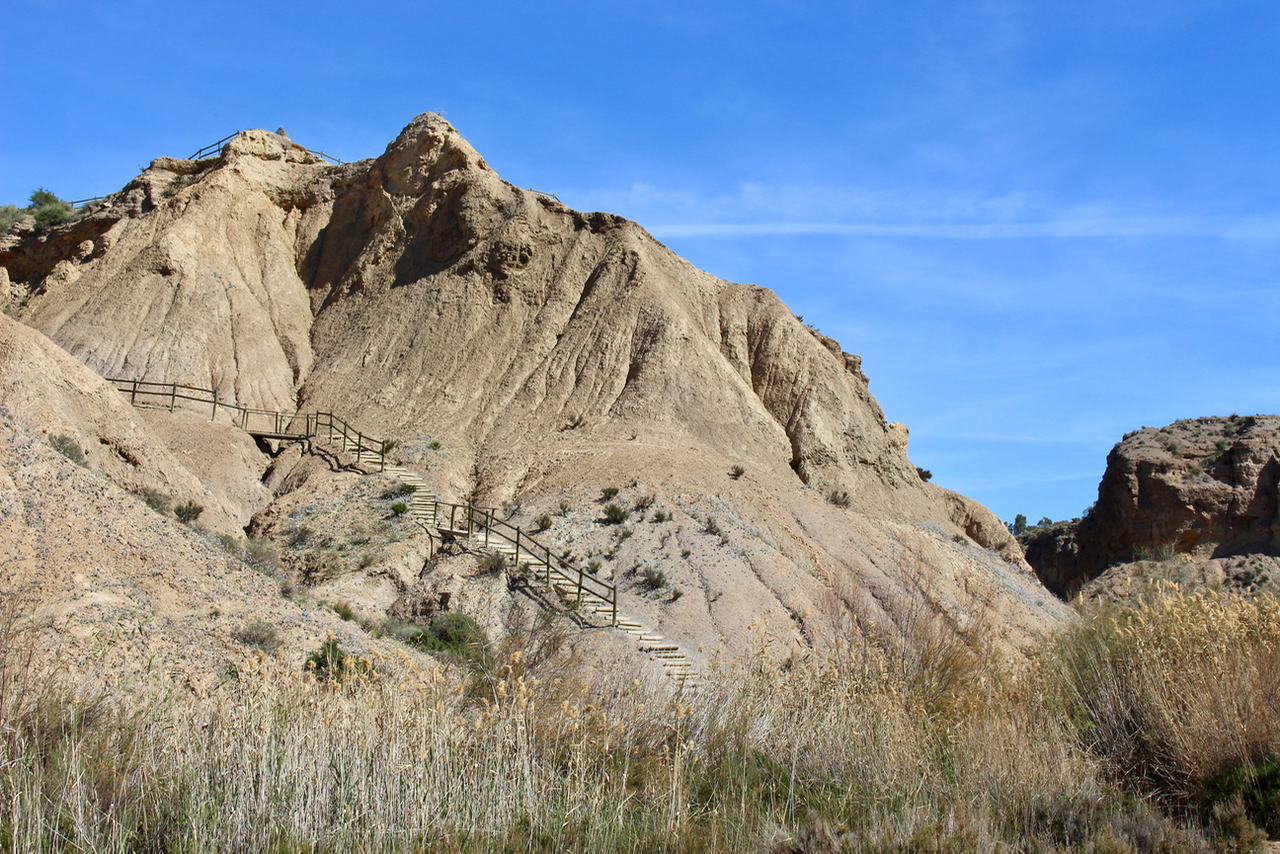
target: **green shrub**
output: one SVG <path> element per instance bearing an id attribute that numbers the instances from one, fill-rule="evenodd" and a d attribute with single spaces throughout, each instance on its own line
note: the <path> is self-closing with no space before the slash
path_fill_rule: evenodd
<path id="1" fill-rule="evenodd" d="M 667 585 L 667 579 L 663 571 L 646 567 L 642 572 L 640 583 L 641 588 L 648 591 L 657 590 Z"/>
<path id="2" fill-rule="evenodd" d="M 535 528 L 535 532 L 543 532 L 549 529 L 552 525 L 552 518 L 547 514 L 543 514 L 534 521 Z"/>
<path id="3" fill-rule="evenodd" d="M 504 571 L 507 565 L 507 559 L 505 555 L 497 552 L 487 552 L 480 560 L 480 568 L 481 572 L 490 574 Z"/>
<path id="4" fill-rule="evenodd" d="M 619 506 L 611 503 L 605 506 L 603 510 L 604 520 L 607 524 L 620 524 L 626 521 L 629 517 L 628 511 L 624 510 Z"/>
<path id="5" fill-rule="evenodd" d="M 157 512 L 163 515 L 167 514 L 169 510 L 170 498 L 157 490 L 147 487 L 143 487 L 135 493 L 150 507 Z"/>
<path id="6" fill-rule="evenodd" d="M 314 672 L 318 680 L 325 681 L 332 681 L 340 683 L 351 676 L 366 675 L 371 671 L 357 656 L 344 652 L 335 638 L 330 637 L 314 652 L 307 658 L 306 667 Z"/>
<path id="7" fill-rule="evenodd" d="M 718 536 L 722 535 L 722 530 L 714 518 L 709 518 L 705 521 L 703 531 L 714 536 Z"/>
<path id="8" fill-rule="evenodd" d="M 5 234 L 20 217 L 21 213 L 16 205 L 10 204 L 0 205 L 0 235 Z"/>
<path id="9" fill-rule="evenodd" d="M 425 628 L 419 631 L 411 638 L 411 642 L 425 651 L 449 654 L 461 662 L 476 667 L 486 666 L 489 662 L 489 641 L 483 630 L 470 616 L 457 612 L 436 614 Z"/>
<path id="10" fill-rule="evenodd" d="M 1239 764 L 1207 780 L 1204 787 L 1205 804 L 1216 816 L 1221 816 L 1224 810 L 1229 811 L 1234 807 L 1240 809 L 1248 820 L 1273 838 L 1280 838 L 1280 758 L 1272 757 Z"/>
<path id="11" fill-rule="evenodd" d="M 275 575 L 280 570 L 279 557 L 274 545 L 269 540 L 262 538 L 250 538 L 245 544 L 241 555 L 243 562 L 251 568 L 268 575 Z"/>
<path id="12" fill-rule="evenodd" d="M 924 469 L 920 467 L 916 467 L 917 474 L 922 480 L 927 482 L 931 480 L 932 475 L 931 471 Z"/>
<path id="13" fill-rule="evenodd" d="M 50 436 L 49 441 L 52 447 L 77 465 L 83 466 L 87 464 L 84 453 L 75 440 L 67 436 L 59 434 Z"/>
<path id="14" fill-rule="evenodd" d="M 72 207 L 69 202 L 60 199 L 53 193 L 43 188 L 39 188 L 31 193 L 30 197 L 31 205 L 27 210 L 34 216 L 36 231 L 44 231 L 71 220 Z"/>
<path id="15" fill-rule="evenodd" d="M 654 512 L 652 520 L 655 523 L 663 523 L 667 521 L 671 518 L 669 514 L 664 511 L 659 510 Z"/>
<path id="16" fill-rule="evenodd" d="M 838 507 L 845 508 L 849 507 L 850 503 L 850 498 L 847 491 L 837 490 L 832 490 L 828 496 L 828 502 Z"/>
<path id="17" fill-rule="evenodd" d="M 353 620 L 355 616 L 355 612 L 351 603 L 345 600 L 340 600 L 332 605 L 333 611 L 345 621 Z"/>
<path id="18" fill-rule="evenodd" d="M 735 480 L 739 479 L 744 475 L 746 471 L 745 467 L 738 465 L 734 465 L 730 471 L 730 477 Z"/>
<path id="19" fill-rule="evenodd" d="M 437 441 L 433 441 L 428 444 L 428 447 L 432 450 L 438 450 L 442 447 L 441 442 Z"/>
<path id="20" fill-rule="evenodd" d="M 592 576 L 597 575 L 602 567 L 601 561 L 592 559 L 588 564 L 588 571 Z"/>
<path id="21" fill-rule="evenodd" d="M 615 487 L 606 487 L 601 490 L 601 502 L 607 502 L 612 501 L 618 494 L 619 490 Z"/>
<path id="22" fill-rule="evenodd" d="M 201 514 L 204 508 L 193 501 L 189 501 L 174 507 L 174 514 L 181 522 L 189 524 L 195 521 Z"/>
<path id="23" fill-rule="evenodd" d="M 268 654 L 273 654 L 282 644 L 273 625 L 263 620 L 255 618 L 246 623 L 239 629 L 231 633 L 234 639 L 245 644 L 255 646 Z"/>
<path id="24" fill-rule="evenodd" d="M 390 505 L 390 509 L 393 515 L 397 517 L 402 515 L 408 511 L 408 505 L 404 502 L 396 502 Z"/>
<path id="25" fill-rule="evenodd" d="M 414 494 L 417 489 L 415 485 L 402 482 L 397 482 L 394 486 L 390 486 L 381 491 L 380 498 L 385 500 L 394 498 L 398 498 Z"/>
<path id="26" fill-rule="evenodd" d="M 651 494 L 637 497 L 633 503 L 633 509 L 642 513 L 650 508 L 655 503 L 655 496 Z"/>

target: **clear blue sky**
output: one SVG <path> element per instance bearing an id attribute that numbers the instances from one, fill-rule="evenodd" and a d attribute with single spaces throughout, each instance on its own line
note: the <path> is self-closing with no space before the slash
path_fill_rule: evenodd
<path id="1" fill-rule="evenodd" d="M 551 193 L 580 210 L 605 209 L 634 219 L 691 262 L 724 278 L 770 286 L 802 317 L 859 354 L 886 415 L 911 427 L 910 457 L 943 485 L 977 498 L 1005 519 L 1076 516 L 1094 500 L 1108 449 L 1129 429 L 1200 415 L 1280 411 L 1280 289 L 1280 3 L 1200 0 L 773 3 L 623 2 L 519 3 L 119 2 L 16 3 L 6 12 L 0 68 L 6 83 L 0 134 L 0 202 L 22 203 L 37 184 L 73 199 L 114 191 L 157 155 L 183 156 L 240 128 L 284 126 L 295 140 L 348 160 L 377 155 L 419 111 L 441 111 L 507 180 Z"/>

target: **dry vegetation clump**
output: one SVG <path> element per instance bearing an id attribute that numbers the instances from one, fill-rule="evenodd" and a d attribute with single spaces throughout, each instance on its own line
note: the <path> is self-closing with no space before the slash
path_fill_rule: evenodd
<path id="1" fill-rule="evenodd" d="M 1280 837 L 1280 603 L 1268 593 L 1252 598 L 1205 589 L 1188 590 L 1160 580 L 1136 606 L 1125 610 L 1099 602 L 1086 611 L 1084 621 L 1057 646 L 1055 663 L 1069 713 L 1111 777 L 1133 789 L 1143 788 L 1169 808 L 1198 810 L 1205 819 L 1243 811 L 1251 822 Z"/>
<path id="2" fill-rule="evenodd" d="M 717 851 L 1029 851 L 1246 850 L 1259 840 L 1248 808 L 1276 745 L 1277 607 L 1274 602 L 1167 593 L 1133 614 L 1090 613 L 1031 666 L 1012 672 L 992 655 L 942 650 L 919 662 L 852 627 L 828 655 L 792 660 L 779 671 L 765 627 L 747 656 L 715 665 L 697 696 L 683 695 L 620 671 L 592 680 L 567 651 L 568 629 L 547 618 L 529 618 L 491 646 L 483 666 L 443 667 L 414 656 L 341 662 L 342 678 L 323 678 L 319 666 L 300 673 L 261 653 L 228 670 L 229 679 L 200 700 L 161 684 L 135 686 L 126 703 L 78 688 L 27 658 L 13 607 L 0 629 L 0 850 L 22 850 Z M 969 668 L 940 682 L 920 679 L 920 667 Z M 1233 805 L 1198 807 L 1217 779 Z"/>

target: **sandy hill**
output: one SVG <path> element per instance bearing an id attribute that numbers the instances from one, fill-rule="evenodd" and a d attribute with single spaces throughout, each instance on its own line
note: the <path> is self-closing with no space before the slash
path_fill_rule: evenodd
<path id="1" fill-rule="evenodd" d="M 582 212 L 504 182 L 446 121 L 428 113 L 414 120 L 379 158 L 330 166 L 277 134 L 246 130 L 207 161 L 159 158 L 133 182 L 82 217 L 43 236 L 20 231 L 0 243 L 0 260 L 18 318 L 98 374 L 215 388 L 223 399 L 255 407 L 337 411 L 368 433 L 397 439 L 399 459 L 447 499 L 505 506 L 516 524 L 548 516 L 547 542 L 618 580 L 625 607 L 691 649 L 740 648 L 766 623 L 781 654 L 831 643 L 854 624 L 896 638 L 924 610 L 960 633 L 991 625 L 1008 650 L 1024 646 L 1066 612 L 1036 579 L 1003 525 L 975 501 L 922 481 L 907 456 L 907 427 L 887 423 L 856 357 L 799 321 L 770 290 L 724 281 L 692 267 L 627 219 Z M 338 527 L 355 477 L 293 449 L 251 444 L 229 424 L 208 424 L 182 411 L 137 417 L 234 520 L 293 549 L 301 518 L 313 514 Z M 429 547 L 367 550 L 368 530 L 327 536 L 327 551 L 297 561 L 328 567 L 308 580 L 378 614 L 439 566 L 425 559 Z M 32 409 L 27 398 L 0 401 L 36 427 L 57 430 L 59 406 Z M 611 487 L 632 514 L 623 525 L 602 525 L 599 495 Z M 103 387 L 94 394 L 104 408 L 119 409 L 119 398 Z"/>

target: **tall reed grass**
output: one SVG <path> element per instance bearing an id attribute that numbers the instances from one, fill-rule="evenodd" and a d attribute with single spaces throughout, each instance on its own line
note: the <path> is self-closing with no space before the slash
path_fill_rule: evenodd
<path id="1" fill-rule="evenodd" d="M 1233 769 L 1259 767 L 1276 749 L 1276 603 L 1209 597 L 1164 590 L 1140 611 L 1087 613 L 1029 666 L 1012 673 L 992 655 L 940 655 L 927 667 L 962 666 L 973 672 L 945 680 L 946 692 L 903 665 L 903 654 L 855 629 L 831 655 L 771 667 L 763 638 L 754 655 L 715 666 L 695 697 L 622 673 L 590 681 L 537 626 L 494 652 L 487 670 L 439 665 L 410 654 L 351 664 L 341 681 L 288 670 L 264 652 L 242 663 L 237 677 L 200 699 L 159 684 L 138 684 L 128 696 L 84 691 L 34 662 L 11 618 L 0 629 L 0 849 L 20 851 L 986 851 L 1246 850 L 1255 843 L 1245 792 L 1256 789 L 1245 772 L 1234 812 L 1206 807 L 1210 781 Z"/>

